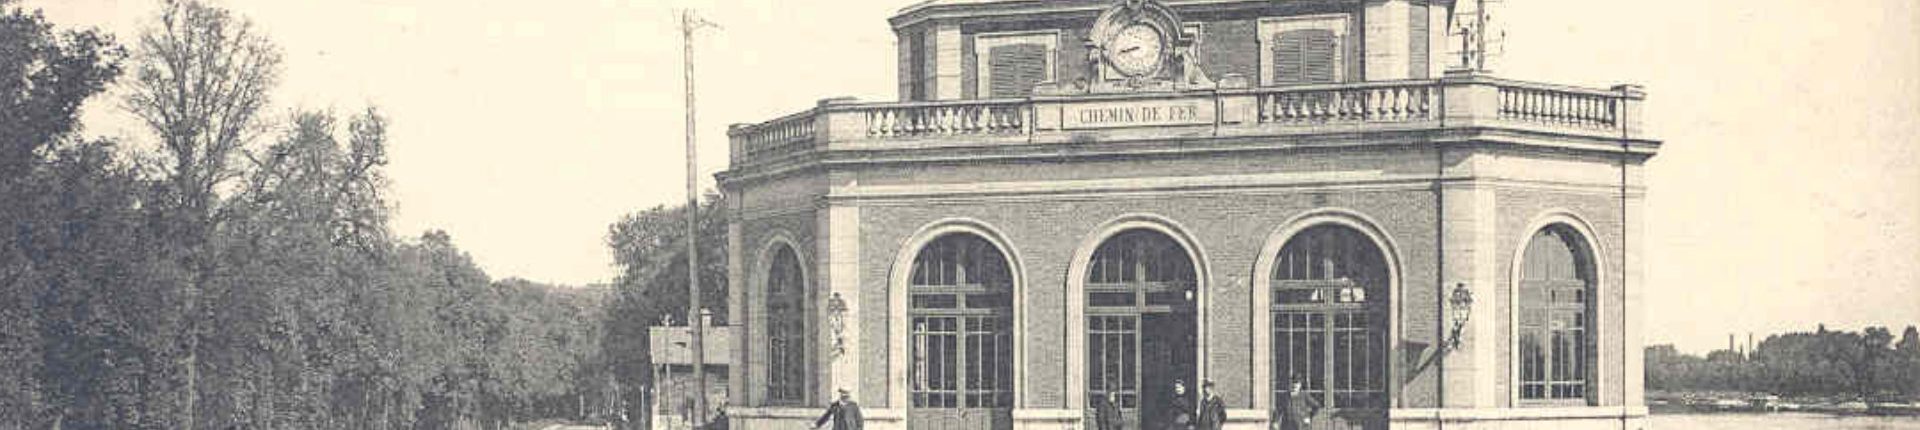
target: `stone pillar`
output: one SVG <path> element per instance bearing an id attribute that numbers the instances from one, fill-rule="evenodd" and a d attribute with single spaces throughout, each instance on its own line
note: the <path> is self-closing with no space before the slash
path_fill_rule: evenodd
<path id="1" fill-rule="evenodd" d="M 1438 292 L 1443 302 L 1449 299 L 1456 288 L 1463 286 L 1474 298 L 1465 324 L 1458 333 L 1460 342 L 1443 357 L 1442 408 L 1481 408 L 1496 407 L 1500 395 L 1494 383 L 1505 376 L 1499 375 L 1498 296 L 1504 286 L 1498 273 L 1503 257 L 1497 248 L 1499 243 L 1497 195 L 1492 188 L 1470 181 L 1444 184 L 1444 241 L 1441 245 L 1445 259 L 1442 285 Z M 1451 164 L 1447 177 L 1473 177 L 1474 155 L 1459 155 L 1468 158 Z M 1438 322 L 1447 336 L 1453 336 L 1453 319 L 1460 310 L 1447 305 Z"/>
<path id="2" fill-rule="evenodd" d="M 1412 77 L 1410 52 L 1411 46 L 1411 6 L 1408 0 L 1367 0 L 1364 5 L 1364 26 L 1362 30 L 1364 54 L 1363 68 L 1365 81 L 1375 81 L 1408 79 Z"/>
<path id="3" fill-rule="evenodd" d="M 938 23 L 933 25 L 928 38 L 929 42 L 932 46 L 928 56 L 934 63 L 933 73 L 934 81 L 931 86 L 934 93 L 933 100 L 957 100 L 964 97 L 963 76 L 962 34 L 958 25 L 951 23 Z"/>
<path id="4" fill-rule="evenodd" d="M 855 206 L 827 204 L 817 213 L 817 228 L 820 233 L 816 242 L 818 292 L 814 297 L 815 316 L 818 320 L 816 334 L 816 350 L 820 378 L 816 388 L 822 404 L 830 402 L 839 389 L 848 389 L 857 400 L 873 399 L 878 393 L 862 393 L 860 357 L 861 343 L 859 324 L 861 320 L 859 263 L 860 251 L 859 243 L 860 209 Z"/>
<path id="5" fill-rule="evenodd" d="M 743 233 L 740 218 L 740 199 L 736 189 L 727 200 L 727 210 L 731 215 L 727 230 L 728 285 L 733 286 L 728 292 L 727 321 L 730 327 L 729 362 L 727 384 L 727 397 L 731 405 L 753 405 L 746 391 L 750 332 L 760 327 L 745 323 L 748 306 L 746 297 L 750 289 L 746 274 L 743 247 Z"/>

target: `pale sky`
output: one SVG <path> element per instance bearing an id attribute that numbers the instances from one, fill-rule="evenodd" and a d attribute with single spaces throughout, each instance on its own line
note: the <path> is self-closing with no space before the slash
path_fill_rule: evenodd
<path id="1" fill-rule="evenodd" d="M 681 61 L 675 9 L 690 7 L 725 27 L 698 42 L 701 177 L 707 182 L 726 165 L 726 124 L 762 121 L 809 107 L 822 98 L 895 99 L 894 39 L 884 19 L 915 0 L 777 1 L 503 0 L 215 0 L 263 26 L 287 55 L 275 111 L 317 106 L 350 114 L 372 103 L 391 117 L 392 199 L 398 204 L 396 231 L 410 237 L 430 228 L 444 229 L 492 275 L 574 284 L 609 281 L 615 273 L 604 240 L 607 226 L 624 213 L 684 199 Z M 1767 0 L 1711 1 L 1616 0 L 1612 1 L 1507 1 L 1499 14 L 1509 38 L 1496 70 L 1503 77 L 1601 87 L 1634 82 L 1648 87 L 1648 127 L 1667 144 L 1649 165 L 1646 251 L 1648 344 L 1673 342 L 1695 353 L 1724 346 L 1727 333 L 1809 330 L 1820 321 L 1836 328 L 1920 324 L 1920 5 L 1910 0 Z M 59 24 L 104 27 L 129 42 L 160 0 L 26 0 Z M 87 115 L 90 133 L 144 139 L 110 99 L 99 99 Z"/>

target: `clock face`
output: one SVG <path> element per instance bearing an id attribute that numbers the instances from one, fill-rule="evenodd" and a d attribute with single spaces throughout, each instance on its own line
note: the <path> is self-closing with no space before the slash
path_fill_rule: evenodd
<path id="1" fill-rule="evenodd" d="M 1145 77 L 1157 72 L 1161 64 L 1164 37 L 1160 31 L 1152 26 L 1143 24 L 1133 24 L 1121 30 L 1110 40 L 1105 49 L 1108 60 L 1115 69 L 1130 77 Z"/>

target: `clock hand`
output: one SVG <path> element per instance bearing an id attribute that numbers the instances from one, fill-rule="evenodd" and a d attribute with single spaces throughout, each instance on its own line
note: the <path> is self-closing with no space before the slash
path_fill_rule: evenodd
<path id="1" fill-rule="evenodd" d="M 1119 53 L 1124 54 L 1137 50 L 1142 49 L 1138 46 L 1135 46 L 1131 47 L 1125 48 L 1119 51 Z"/>

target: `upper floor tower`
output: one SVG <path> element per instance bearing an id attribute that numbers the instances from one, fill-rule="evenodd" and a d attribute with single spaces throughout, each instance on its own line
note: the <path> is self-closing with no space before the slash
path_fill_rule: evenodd
<path id="1" fill-rule="evenodd" d="M 901 101 L 925 101 L 1011 98 L 1167 87 L 1173 89 L 1217 86 L 1262 87 L 1439 78 L 1446 69 L 1462 67 L 1463 34 L 1477 0 L 1407 0 L 931 0 L 902 9 L 890 22 L 898 40 L 899 93 Z"/>

